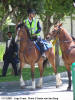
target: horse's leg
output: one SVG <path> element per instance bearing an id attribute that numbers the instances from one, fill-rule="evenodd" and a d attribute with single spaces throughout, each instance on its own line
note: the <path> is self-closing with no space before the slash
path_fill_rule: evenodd
<path id="1" fill-rule="evenodd" d="M 56 87 L 60 86 L 62 83 L 60 76 L 61 75 L 57 73 L 57 70 L 55 64 L 55 59 L 54 50 L 55 49 L 51 48 L 46 52 L 46 55 L 53 68 L 54 72 L 56 76 Z"/>
<path id="2" fill-rule="evenodd" d="M 71 89 L 71 71 L 68 71 L 68 77 L 69 81 L 67 91 L 70 91 Z"/>
<path id="3" fill-rule="evenodd" d="M 69 82 L 68 80 L 68 86 L 67 91 L 70 91 L 71 89 L 71 73 L 70 66 L 69 66 L 66 64 L 65 63 L 67 70 Z"/>
<path id="4" fill-rule="evenodd" d="M 35 83 L 34 74 L 35 68 L 34 64 L 32 65 L 31 66 L 31 71 L 32 83 L 32 88 L 34 91 L 35 87 Z"/>
<path id="5" fill-rule="evenodd" d="M 24 64 L 20 62 L 20 71 L 19 69 L 20 77 L 20 84 L 21 88 L 24 88 L 25 87 L 25 83 L 23 79 L 22 73 L 22 69 Z"/>
<path id="6" fill-rule="evenodd" d="M 43 74 L 43 59 L 41 57 L 38 63 L 38 65 L 40 73 L 40 77 L 39 81 L 37 85 L 38 88 L 42 88 L 43 80 L 42 78 Z"/>

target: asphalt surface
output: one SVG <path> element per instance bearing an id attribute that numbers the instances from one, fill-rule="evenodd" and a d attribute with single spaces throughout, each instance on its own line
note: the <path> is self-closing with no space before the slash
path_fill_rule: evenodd
<path id="1" fill-rule="evenodd" d="M 56 83 L 54 74 L 53 76 L 45 77 L 44 80 L 43 87 L 40 89 L 36 88 L 33 92 L 31 89 L 31 79 L 30 81 L 26 81 L 26 85 L 25 89 L 21 89 L 19 83 L 20 82 L 1 82 L 0 85 L 0 100 L 73 100 L 73 89 L 71 89 L 71 91 L 67 91 L 68 82 L 67 75 L 66 73 L 62 73 L 61 76 L 61 77 L 63 84 L 58 88 L 56 88 Z M 37 84 L 38 78 L 36 81 L 36 85 Z"/>

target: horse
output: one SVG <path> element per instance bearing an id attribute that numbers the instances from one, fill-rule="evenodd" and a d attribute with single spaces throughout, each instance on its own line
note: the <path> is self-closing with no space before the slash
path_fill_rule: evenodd
<path id="1" fill-rule="evenodd" d="M 31 41 L 30 36 L 29 30 L 28 29 L 25 25 L 21 24 L 17 26 L 17 33 L 15 38 L 15 42 L 19 41 L 20 45 L 19 50 L 20 67 L 20 84 L 21 88 L 24 88 L 25 84 L 25 83 L 22 76 L 22 71 L 24 64 L 29 64 L 31 66 L 31 70 L 32 84 L 32 89 L 34 90 L 36 88 L 35 83 L 34 75 L 35 67 L 35 63 L 37 63 L 39 68 L 40 75 L 40 79 L 39 79 L 37 87 L 41 88 L 43 83 L 43 79 L 42 76 L 43 78 L 44 65 L 44 63 L 45 65 L 47 60 L 44 60 L 42 56 L 41 56 L 39 51 L 35 45 L 33 41 Z M 45 53 L 46 57 L 47 57 L 49 62 L 52 64 L 54 72 L 56 76 L 56 87 L 58 87 L 61 83 L 60 77 L 58 73 L 57 72 L 55 64 L 55 60 L 54 49 L 53 47 L 51 48 L 49 48 Z"/>
<path id="2" fill-rule="evenodd" d="M 62 24 L 58 24 L 60 25 L 55 26 L 53 30 L 48 34 L 47 38 L 51 38 L 50 39 L 54 38 L 55 40 L 56 36 L 59 40 L 60 47 L 62 52 L 62 58 L 64 62 L 64 64 L 66 67 L 68 75 L 68 85 L 67 89 L 68 91 L 71 90 L 71 66 L 74 61 L 75 63 L 75 40 L 74 42 L 72 38 L 68 33 L 62 26 Z"/>

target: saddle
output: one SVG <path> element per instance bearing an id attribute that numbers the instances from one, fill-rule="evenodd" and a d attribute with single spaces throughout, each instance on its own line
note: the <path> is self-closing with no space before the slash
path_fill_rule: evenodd
<path id="1" fill-rule="evenodd" d="M 44 44 L 42 43 L 40 42 L 42 41 L 38 41 L 36 42 L 40 49 L 40 53 L 43 54 L 45 52 L 44 48 Z"/>
<path id="2" fill-rule="evenodd" d="M 42 54 L 50 48 L 52 48 L 52 43 L 42 39 L 41 41 L 36 41 L 34 42 L 37 48 L 40 52 Z"/>

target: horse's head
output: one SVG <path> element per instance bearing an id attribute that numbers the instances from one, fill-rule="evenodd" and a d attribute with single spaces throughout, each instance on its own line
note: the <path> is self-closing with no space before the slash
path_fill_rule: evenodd
<path id="1" fill-rule="evenodd" d="M 60 33 L 62 24 L 61 24 L 54 26 L 53 30 L 47 35 L 47 39 L 48 38 L 52 39 L 58 37 Z"/>
<path id="2" fill-rule="evenodd" d="M 23 24 L 19 24 L 16 29 L 17 34 L 15 38 L 15 42 L 23 40 L 27 40 L 28 38 L 28 33 L 29 35 L 27 27 Z"/>

